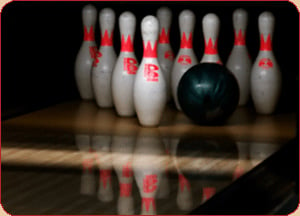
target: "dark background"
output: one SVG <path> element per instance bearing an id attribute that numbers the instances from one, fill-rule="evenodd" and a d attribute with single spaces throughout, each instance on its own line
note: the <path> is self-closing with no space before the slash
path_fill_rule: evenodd
<path id="1" fill-rule="evenodd" d="M 81 13 L 82 7 L 89 2 L 12 2 L 4 7 L 1 16 L 1 91 L 2 119 L 28 112 L 61 102 L 80 98 L 75 84 L 74 73 L 74 62 L 83 39 L 83 31 Z M 298 111 L 299 41 L 299 14 L 295 6 L 289 2 L 187 2 L 109 2 L 90 2 L 97 8 L 98 12 L 105 7 L 111 7 L 116 13 L 116 22 L 114 36 L 114 45 L 117 55 L 120 49 L 120 39 L 118 23 L 118 18 L 121 13 L 128 10 L 134 13 L 137 19 L 137 25 L 135 37 L 135 51 L 138 59 L 141 60 L 142 52 L 142 42 L 140 30 L 140 23 L 145 15 L 155 15 L 158 8 L 162 6 L 167 6 L 173 11 L 173 18 L 170 37 L 173 50 L 176 56 L 178 50 L 180 37 L 178 26 L 178 14 L 185 9 L 191 9 L 196 14 L 196 23 L 194 35 L 194 50 L 200 62 L 204 49 L 204 41 L 202 31 L 202 19 L 205 14 L 212 12 L 219 16 L 221 23 L 218 44 L 219 53 L 223 63 L 226 63 L 229 54 L 232 49 L 234 39 L 232 21 L 232 12 L 238 8 L 244 8 L 248 13 L 248 24 L 246 41 L 248 50 L 254 62 L 259 50 L 258 15 L 267 10 L 273 13 L 276 20 L 273 38 L 273 50 L 283 76 L 283 87 L 278 112 Z M 96 41 L 99 47 L 99 23 L 97 20 L 96 31 Z"/>

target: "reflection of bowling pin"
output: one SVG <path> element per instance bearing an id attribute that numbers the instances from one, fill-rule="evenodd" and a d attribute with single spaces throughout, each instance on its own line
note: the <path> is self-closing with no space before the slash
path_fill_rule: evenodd
<path id="1" fill-rule="evenodd" d="M 214 187 L 203 187 L 203 191 L 202 194 L 203 192 L 201 204 L 205 203 L 205 202 L 215 195 L 216 191 L 216 188 Z"/>
<path id="2" fill-rule="evenodd" d="M 279 150 L 280 146 L 279 144 L 275 143 L 256 142 L 254 142 L 250 144 L 250 156 L 251 164 L 254 166 L 252 167 L 256 166 L 266 159 L 278 150 Z"/>
<path id="3" fill-rule="evenodd" d="M 191 210 L 193 206 L 193 200 L 190 183 L 181 172 L 178 172 L 178 185 L 177 200 L 177 204 L 180 209 L 183 210 L 188 211 L 186 210 Z"/>
<path id="4" fill-rule="evenodd" d="M 209 13 L 204 16 L 202 21 L 204 38 L 205 44 L 204 54 L 201 60 L 201 63 L 206 63 L 204 62 L 211 63 L 215 63 L 222 64 L 222 62 L 219 56 L 217 44 L 218 44 L 218 38 L 220 21 L 217 15 L 212 13 Z"/>
<path id="5" fill-rule="evenodd" d="M 92 66 L 96 52 L 97 52 L 97 47 L 95 41 L 95 37 L 94 33 L 97 16 L 97 11 L 95 7 L 91 5 L 88 5 L 83 8 L 82 12 L 82 16 L 84 29 L 84 39 L 75 61 L 75 77 L 78 90 L 82 99 L 93 99 L 93 94 L 91 80 L 91 74 Z"/>
<path id="6" fill-rule="evenodd" d="M 180 13 L 179 18 L 179 26 L 180 30 L 181 40 L 180 48 L 174 62 L 171 74 L 171 83 L 172 95 L 178 110 L 181 110 L 179 103 L 178 104 L 177 91 L 178 85 L 180 80 L 183 75 L 189 68 L 198 63 L 198 61 L 193 49 L 193 35 L 195 23 L 195 16 L 193 12 L 189 10 L 184 10 Z"/>
<path id="7" fill-rule="evenodd" d="M 94 160 L 93 152 L 90 143 L 90 135 L 84 134 L 76 134 L 75 137 L 75 142 L 77 146 L 82 154 L 82 162 L 83 170 L 81 178 L 81 186 L 80 190 L 81 194 L 92 195 L 95 193 L 95 189 L 96 185 L 95 184 L 95 177 L 93 172 Z"/>
<path id="8" fill-rule="evenodd" d="M 74 121 L 73 126 L 74 124 L 75 138 L 75 143 L 79 150 L 82 156 L 82 161 L 83 169 L 81 179 L 81 186 L 80 190 L 82 194 L 91 195 L 95 193 L 96 187 L 96 183 L 94 174 L 93 170 L 94 164 L 94 155 L 91 142 L 90 127 L 91 123 L 97 110 L 97 108 L 93 102 L 89 101 L 81 101 L 74 117 Z"/>
<path id="9" fill-rule="evenodd" d="M 111 174 L 112 168 L 111 147 L 111 136 L 109 135 L 102 135 L 98 134 L 92 136 L 92 144 L 94 151 L 95 149 L 96 161 L 97 165 L 99 169 L 99 178 L 98 197 L 99 199 L 104 202 L 109 202 L 113 200 L 112 179 Z"/>
<path id="10" fill-rule="evenodd" d="M 280 70 L 272 50 L 272 38 L 274 29 L 274 25 L 275 19 L 272 13 L 268 12 L 263 12 L 259 17 L 258 23 L 259 27 L 260 39 L 260 50 L 251 70 L 251 94 L 254 104 L 257 113 L 264 114 L 270 114 L 274 112 L 280 95 L 281 87 L 281 75 Z"/>
<path id="11" fill-rule="evenodd" d="M 164 161 L 157 157 L 164 155 L 163 144 L 159 134 L 158 130 L 154 129 L 146 129 L 141 129 L 137 138 L 136 145 L 133 158 L 133 164 L 134 176 L 138 186 L 142 200 L 142 207 L 141 214 L 146 215 L 156 215 L 155 195 L 156 196 L 161 179 L 161 174 L 164 170 L 162 169 Z"/>
<path id="12" fill-rule="evenodd" d="M 112 74 L 116 59 L 116 54 L 113 47 L 113 33 L 115 22 L 115 14 L 113 10 L 108 8 L 100 10 L 99 16 L 99 20 L 101 32 L 101 43 L 99 48 L 99 52 L 98 52 L 93 65 L 92 74 L 92 81 L 95 98 L 98 106 L 106 108 L 113 106 L 111 83 Z"/>
<path id="13" fill-rule="evenodd" d="M 192 195 L 190 182 L 189 182 L 180 170 L 176 154 L 177 154 L 177 147 L 180 141 L 180 139 L 178 138 L 173 138 L 171 142 L 170 151 L 171 156 L 173 161 L 173 163 L 177 171 L 178 175 L 178 187 L 176 201 L 179 208 L 184 211 L 191 210 L 193 206 L 193 199 Z"/>
<path id="14" fill-rule="evenodd" d="M 133 174 L 132 167 L 133 151 L 135 144 L 135 137 L 126 135 L 119 134 L 115 134 L 112 139 L 112 158 L 113 166 L 118 177 L 119 183 L 119 188 L 120 192 L 119 195 L 117 208 L 118 210 L 118 214 L 125 215 L 134 215 L 134 201 L 132 196 L 132 192 Z M 115 126 L 118 127 L 118 125 Z"/>
<path id="15" fill-rule="evenodd" d="M 115 66 L 113 71 L 112 80 L 112 89 L 113 99 L 117 113 L 121 116 L 134 116 L 135 112 L 133 100 L 133 86 L 136 72 L 138 68 L 138 63 L 134 51 L 133 40 L 134 42 L 134 35 L 136 23 L 136 19 L 134 15 L 130 12 L 123 12 L 119 18 L 119 25 L 121 37 L 121 50 Z"/>
<path id="16" fill-rule="evenodd" d="M 244 173 L 248 171 L 250 167 L 249 164 L 249 144 L 246 142 L 236 142 L 236 143 L 238 150 L 238 163 L 233 175 L 233 178 L 234 180 L 238 178 L 244 174 Z"/>
<path id="17" fill-rule="evenodd" d="M 159 24 L 157 19 L 153 16 L 146 16 L 142 21 L 141 25 L 144 48 L 143 57 L 137 73 L 136 78 L 134 85 L 134 103 L 137 115 L 139 121 L 142 126 L 158 126 L 159 123 L 166 104 L 166 83 L 163 75 L 161 71 L 160 66 L 157 59 L 157 41 L 159 28 Z"/>
<path id="18" fill-rule="evenodd" d="M 170 192 L 170 187 L 168 175 L 171 159 L 169 154 L 169 150 L 170 140 L 167 138 L 162 138 L 162 141 L 164 145 L 164 149 L 165 153 L 164 156 L 166 163 L 164 163 L 162 167 L 163 171 L 161 174 L 161 181 L 157 192 L 157 196 L 156 197 L 160 199 L 166 198 L 169 196 Z"/>
<path id="19" fill-rule="evenodd" d="M 242 9 L 236 9 L 233 14 L 234 38 L 234 46 L 228 59 L 226 66 L 235 76 L 238 82 L 240 93 L 239 105 L 245 105 L 249 98 L 250 88 L 250 84 L 251 62 L 246 45 L 246 31 L 248 19 L 248 15 L 246 11 Z"/>
<path id="20" fill-rule="evenodd" d="M 171 98 L 170 79 L 171 73 L 174 57 L 173 51 L 171 47 L 169 38 L 170 34 L 170 29 L 172 17 L 172 13 L 170 9 L 166 7 L 162 7 L 157 10 L 157 17 L 159 21 L 160 27 L 159 33 L 159 37 L 157 49 L 158 60 L 165 78 L 167 89 L 167 100 L 168 102 Z"/>

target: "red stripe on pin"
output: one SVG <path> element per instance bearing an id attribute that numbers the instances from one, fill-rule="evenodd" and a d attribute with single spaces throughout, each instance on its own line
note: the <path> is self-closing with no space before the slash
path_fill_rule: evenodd
<path id="1" fill-rule="evenodd" d="M 131 37 L 129 34 L 126 41 L 125 38 L 125 37 L 126 36 L 122 35 L 121 40 L 121 51 L 124 52 L 132 52 L 134 51 L 133 44 L 131 38 Z"/>
<path id="2" fill-rule="evenodd" d="M 143 43 L 144 49 L 143 57 L 145 57 L 156 58 L 157 56 L 157 42 L 155 42 L 153 48 L 152 47 L 150 41 L 148 41 L 145 47 L 145 43 Z"/>
<path id="3" fill-rule="evenodd" d="M 271 36 L 269 33 L 266 40 L 264 40 L 264 36 L 265 35 L 261 34 L 260 41 L 260 51 L 271 51 L 272 49 L 272 45 Z"/>
<path id="4" fill-rule="evenodd" d="M 110 36 L 109 37 L 108 30 L 105 30 L 104 34 L 101 39 L 101 46 L 112 46 L 113 44 L 113 31 L 112 31 Z"/>
<path id="5" fill-rule="evenodd" d="M 187 39 L 186 35 L 184 31 L 182 36 L 180 48 L 192 48 L 192 33 L 190 33 L 188 38 Z"/>
<path id="6" fill-rule="evenodd" d="M 205 41 L 205 51 L 204 53 L 206 54 L 213 55 L 218 53 L 217 48 L 217 38 L 214 45 L 212 39 L 213 38 L 209 38 L 208 42 Z"/>
<path id="7" fill-rule="evenodd" d="M 169 36 L 170 30 L 168 30 L 167 34 L 165 28 L 162 28 L 162 31 L 160 35 L 159 36 L 159 43 L 166 43 L 164 44 L 169 43 L 170 43 L 169 40 Z"/>
<path id="8" fill-rule="evenodd" d="M 234 45 L 239 46 L 247 44 L 245 42 L 245 32 L 243 35 L 241 28 L 238 33 L 237 35 L 235 31 L 235 36 Z"/>
<path id="9" fill-rule="evenodd" d="M 93 26 L 91 26 L 88 30 L 88 27 L 84 26 L 84 41 L 94 41 L 95 39 Z"/>

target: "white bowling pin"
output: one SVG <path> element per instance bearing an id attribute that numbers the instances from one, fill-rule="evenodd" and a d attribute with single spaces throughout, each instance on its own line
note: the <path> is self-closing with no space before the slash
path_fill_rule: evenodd
<path id="1" fill-rule="evenodd" d="M 144 48 L 143 57 L 137 73 L 136 78 L 134 85 L 134 103 L 137 115 L 139 121 L 142 126 L 158 126 L 160 122 L 166 103 L 167 98 L 166 89 L 166 83 L 159 64 L 157 58 L 157 42 L 159 27 L 158 19 L 153 16 L 146 16 L 141 23 L 141 28 Z"/>
<path id="2" fill-rule="evenodd" d="M 234 45 L 230 55 L 227 61 L 226 66 L 234 75 L 238 81 L 240 96 L 239 101 L 239 105 L 245 105 L 248 101 L 250 94 L 250 81 L 251 67 L 252 65 L 246 45 L 246 31 L 248 19 L 248 15 L 246 11 L 242 9 L 238 9 L 234 11 L 233 16 L 234 38 Z"/>
<path id="3" fill-rule="evenodd" d="M 212 13 L 209 13 L 204 16 L 202 21 L 202 25 L 205 45 L 204 54 L 200 62 L 203 63 L 215 63 L 222 64 L 222 62 L 219 56 L 218 51 L 218 40 L 220 21 L 217 15 Z"/>
<path id="4" fill-rule="evenodd" d="M 259 17 L 258 23 L 260 36 L 260 50 L 251 70 L 251 94 L 254 104 L 257 113 L 262 114 L 270 114 L 274 112 L 276 108 L 280 94 L 281 88 L 281 73 L 278 65 L 272 50 L 272 41 L 273 33 L 274 29 L 275 19 L 272 13 L 268 12 L 263 12 Z"/>
<path id="5" fill-rule="evenodd" d="M 93 89 L 97 105 L 100 107 L 105 108 L 113 107 L 112 91 L 111 84 L 112 74 L 116 60 L 116 54 L 113 45 L 113 33 L 115 22 L 115 14 L 113 10 L 109 8 L 105 8 L 100 11 L 99 16 L 99 20 L 101 32 L 101 43 L 99 48 L 99 52 L 98 52 L 93 65 L 92 74 L 92 81 Z"/>
<path id="6" fill-rule="evenodd" d="M 110 135 L 104 135 L 98 134 L 92 136 L 92 144 L 93 148 L 95 151 L 96 161 L 99 171 L 99 180 L 98 195 L 98 199 L 99 199 L 104 202 L 109 202 L 113 200 L 112 178 L 111 174 L 112 168 L 112 164 L 111 143 L 112 139 Z"/>
<path id="7" fill-rule="evenodd" d="M 195 24 L 195 16 L 193 12 L 189 10 L 183 10 L 179 16 L 179 26 L 180 30 L 181 40 L 180 48 L 176 57 L 173 64 L 171 75 L 171 86 L 172 94 L 177 110 L 181 110 L 180 103 L 179 105 L 177 94 L 177 89 L 181 78 L 186 71 L 191 67 L 198 63 L 198 61 L 193 49 L 193 35 Z"/>
<path id="8" fill-rule="evenodd" d="M 125 12 L 120 15 L 119 20 L 119 25 L 121 37 L 121 50 L 115 66 L 113 71 L 112 80 L 112 91 L 114 104 L 117 112 L 120 116 L 131 116 L 135 115 L 135 112 L 133 100 L 133 89 L 135 77 L 138 67 L 138 62 L 134 52 L 134 36 L 136 24 L 136 19 L 134 15 L 130 12 Z"/>
<path id="9" fill-rule="evenodd" d="M 170 30 L 172 17 L 172 13 L 170 9 L 166 7 L 162 7 L 157 10 L 157 17 L 159 21 L 160 27 L 159 33 L 159 37 L 157 49 L 158 59 L 160 65 L 166 81 L 167 89 L 167 101 L 170 101 L 171 97 L 171 86 L 170 82 L 171 76 L 171 72 L 174 58 L 174 54 L 170 44 Z"/>
<path id="10" fill-rule="evenodd" d="M 155 199 L 161 180 L 161 174 L 164 170 L 162 169 L 164 161 L 159 159 L 164 155 L 163 143 L 160 137 L 159 131 L 155 128 L 142 128 L 139 133 L 137 138 L 136 145 L 133 158 L 133 167 L 134 175 L 142 200 L 141 215 L 156 215 L 156 205 Z"/>
<path id="11" fill-rule="evenodd" d="M 82 11 L 82 16 L 84 31 L 84 37 L 83 42 L 77 55 L 75 62 L 75 78 L 76 82 L 81 98 L 86 100 L 93 99 L 94 95 L 93 94 L 91 79 L 91 73 L 93 62 L 97 52 L 97 47 L 95 41 L 95 33 L 94 33 L 97 16 L 97 11 L 95 7 L 91 5 L 86 5 Z"/>

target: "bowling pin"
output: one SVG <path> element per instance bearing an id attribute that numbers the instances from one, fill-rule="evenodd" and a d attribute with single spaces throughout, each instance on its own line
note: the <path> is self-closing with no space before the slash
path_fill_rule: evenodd
<path id="1" fill-rule="evenodd" d="M 160 137 L 159 131 L 155 128 L 141 128 L 137 137 L 136 146 L 134 152 L 133 161 L 133 165 L 134 177 L 136 181 L 142 200 L 141 215 L 156 215 L 156 204 L 155 199 L 161 180 L 161 174 L 164 170 L 162 169 L 164 161 L 159 157 L 163 157 L 164 153 L 163 147 L 163 143 Z"/>
<path id="2" fill-rule="evenodd" d="M 98 199 L 104 202 L 109 202 L 113 200 L 112 178 L 111 174 L 112 168 L 112 162 L 111 145 L 112 137 L 109 135 L 100 134 L 96 134 L 92 136 L 92 145 L 95 152 L 95 155 L 96 163 L 98 167 L 99 171 L 99 180 L 98 195 Z"/>
<path id="3" fill-rule="evenodd" d="M 112 80 L 112 91 L 114 104 L 118 115 L 123 116 L 131 116 L 135 115 L 134 103 L 133 102 L 133 88 L 136 72 L 138 68 L 138 62 L 134 52 L 134 48 L 133 43 L 136 23 L 136 19 L 134 15 L 130 12 L 123 12 L 119 18 L 119 25 L 121 37 L 121 50 L 115 66 L 113 71 Z"/>
<path id="4" fill-rule="evenodd" d="M 93 94 L 91 79 L 91 72 L 94 59 L 97 52 L 97 47 L 96 45 L 94 32 L 97 16 L 97 11 L 95 7 L 91 5 L 86 5 L 82 11 L 82 16 L 84 31 L 84 37 L 83 42 L 77 55 L 75 62 L 75 78 L 78 90 L 82 99 L 88 100 L 93 99 L 94 95 Z"/>
<path id="5" fill-rule="evenodd" d="M 246 11 L 242 9 L 238 9 L 234 11 L 233 16 L 234 38 L 234 45 L 230 55 L 227 61 L 226 66 L 234 75 L 238 82 L 240 93 L 239 104 L 240 106 L 245 105 L 248 101 L 250 94 L 250 80 L 251 68 L 252 64 L 250 59 L 246 45 L 246 31 L 248 19 L 248 15 Z"/>
<path id="6" fill-rule="evenodd" d="M 164 110 L 166 103 L 167 98 L 166 89 L 166 83 L 159 64 L 157 58 L 157 41 L 158 37 L 159 25 L 157 18 L 153 16 L 147 16 L 142 20 L 141 25 L 142 35 L 144 48 L 142 60 L 137 72 L 136 79 L 134 85 L 134 104 L 139 122 L 143 126 L 158 126 L 160 122 L 162 114 Z"/>
<path id="7" fill-rule="evenodd" d="M 191 67 L 198 63 L 198 61 L 193 49 L 193 35 L 195 24 L 195 16 L 193 12 L 189 10 L 183 10 L 179 16 L 179 24 L 181 39 L 180 48 L 176 57 L 173 64 L 171 75 L 171 84 L 172 94 L 177 110 L 181 110 L 180 103 L 179 105 L 177 94 L 177 89 L 181 78 L 186 71 Z"/>
<path id="8" fill-rule="evenodd" d="M 171 72 L 174 58 L 174 54 L 170 44 L 170 40 L 169 38 L 170 34 L 170 30 L 172 17 L 172 13 L 170 9 L 166 7 L 162 7 L 157 10 L 157 17 L 159 21 L 160 27 L 159 34 L 158 47 L 157 45 L 158 60 L 165 78 L 167 87 L 167 101 L 170 101 L 171 97 L 171 86 L 170 82 L 171 76 Z"/>
<path id="9" fill-rule="evenodd" d="M 92 74 L 92 81 L 93 89 L 97 105 L 103 108 L 108 108 L 113 107 L 112 91 L 111 84 L 112 74 L 113 70 L 116 60 L 116 54 L 114 50 L 113 43 L 113 33 L 115 22 L 115 14 L 113 10 L 109 8 L 105 8 L 100 11 L 99 15 L 99 19 L 101 34 L 101 43 L 99 48 L 99 52 L 98 52 L 93 65 Z"/>
<path id="10" fill-rule="evenodd" d="M 201 63 L 215 63 L 222 64 L 222 62 L 219 56 L 218 51 L 218 46 L 217 48 L 218 42 L 218 37 L 220 25 L 220 21 L 217 15 L 212 13 L 209 13 L 204 16 L 202 21 L 202 25 L 205 45 L 204 54 L 200 62 Z"/>
<path id="11" fill-rule="evenodd" d="M 275 19 L 272 13 L 268 12 L 263 12 L 259 17 L 258 23 L 260 36 L 260 50 L 251 70 L 251 94 L 254 104 L 257 113 L 262 114 L 270 114 L 274 112 L 276 108 L 280 94 L 281 88 L 281 73 L 278 65 L 272 50 L 272 40 L 274 28 Z"/>

